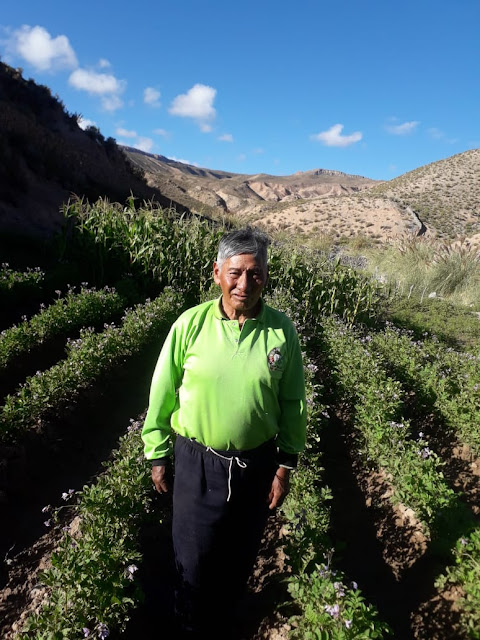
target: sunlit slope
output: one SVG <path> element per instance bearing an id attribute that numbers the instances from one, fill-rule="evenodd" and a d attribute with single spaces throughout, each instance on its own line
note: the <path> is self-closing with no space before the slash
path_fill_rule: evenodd
<path id="1" fill-rule="evenodd" d="M 371 197 L 382 196 L 397 203 L 403 208 L 409 207 L 415 211 L 427 228 L 429 233 L 446 238 L 468 237 L 480 232 L 480 149 L 474 149 L 419 168 L 395 179 L 372 188 L 367 196 Z"/>

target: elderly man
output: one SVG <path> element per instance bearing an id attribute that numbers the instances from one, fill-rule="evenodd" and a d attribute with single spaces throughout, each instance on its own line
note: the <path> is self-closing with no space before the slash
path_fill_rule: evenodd
<path id="1" fill-rule="evenodd" d="M 152 478 L 157 491 L 162 494 L 170 490 L 169 462 L 174 441 L 173 525 L 172 532 L 177 571 L 176 610 L 188 637 L 215 637 L 214 629 L 224 639 L 232 638 L 231 613 L 252 569 L 269 512 L 281 505 L 288 491 L 290 473 L 305 442 L 306 406 L 301 351 L 294 327 L 286 316 L 266 305 L 260 296 L 268 278 L 267 256 L 268 236 L 248 227 L 222 236 L 213 269 L 214 281 L 221 287 L 222 297 L 199 305 L 183 313 L 173 325 L 162 349 L 152 381 L 149 408 L 142 434 L 146 458 L 152 462 Z"/>

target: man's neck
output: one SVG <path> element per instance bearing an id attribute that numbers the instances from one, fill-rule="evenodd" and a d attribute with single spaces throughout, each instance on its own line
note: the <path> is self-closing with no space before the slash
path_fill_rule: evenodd
<path id="1" fill-rule="evenodd" d="M 230 320 L 237 320 L 241 329 L 246 320 L 257 317 L 259 315 L 261 308 L 261 300 L 259 299 L 257 303 L 253 309 L 246 311 L 241 311 L 230 308 L 226 309 L 223 303 L 223 298 L 221 298 L 220 303 L 220 307 L 222 312 L 224 316 Z"/>

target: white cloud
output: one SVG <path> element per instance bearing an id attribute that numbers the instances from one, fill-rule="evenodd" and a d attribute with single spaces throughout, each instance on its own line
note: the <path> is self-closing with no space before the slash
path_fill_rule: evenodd
<path id="1" fill-rule="evenodd" d="M 196 120 L 203 132 L 209 132 L 212 128 L 210 123 L 216 118 L 216 111 L 213 105 L 217 90 L 209 86 L 201 84 L 196 84 L 185 94 L 178 95 L 173 101 L 170 107 L 169 112 L 173 115 L 192 118 Z"/>
<path id="2" fill-rule="evenodd" d="M 151 151 L 154 145 L 154 141 L 150 138 L 146 137 L 142 137 L 140 136 L 137 140 L 132 146 L 135 148 L 148 153 Z"/>
<path id="3" fill-rule="evenodd" d="M 161 92 L 151 87 L 147 87 L 144 91 L 144 102 L 149 105 L 153 107 L 160 107 L 161 105 L 160 100 Z"/>
<path id="4" fill-rule="evenodd" d="M 111 67 L 111 63 L 106 59 L 105 58 L 101 58 L 99 61 L 98 66 L 102 69 Z"/>
<path id="5" fill-rule="evenodd" d="M 326 146 L 339 147 L 346 147 L 360 141 L 363 136 L 361 132 L 355 132 L 349 135 L 340 135 L 345 125 L 339 124 L 335 124 L 329 129 L 323 132 L 311 135 L 311 139 L 321 142 Z"/>
<path id="6" fill-rule="evenodd" d="M 437 128 L 429 128 L 428 131 L 429 135 L 434 139 L 441 139 L 443 138 L 445 134 Z"/>
<path id="7" fill-rule="evenodd" d="M 153 130 L 153 133 L 160 136 L 167 137 L 170 135 L 169 132 L 164 129 L 160 128 Z"/>
<path id="8" fill-rule="evenodd" d="M 72 72 L 69 78 L 69 84 L 79 90 L 84 90 L 92 94 L 101 95 L 122 93 L 124 89 L 125 85 L 124 81 L 120 81 L 111 74 L 99 73 L 79 68 Z"/>
<path id="9" fill-rule="evenodd" d="M 124 92 L 126 86 L 126 82 L 122 80 L 118 80 L 113 74 L 100 73 L 90 70 L 79 68 L 72 72 L 68 80 L 69 84 L 76 89 L 85 91 L 92 95 L 100 96 L 103 109 L 107 111 L 115 111 L 123 106 L 123 102 L 119 96 Z"/>
<path id="10" fill-rule="evenodd" d="M 93 126 L 97 126 L 97 123 L 91 120 L 83 118 L 84 117 L 79 117 L 77 121 L 79 127 L 84 130 L 88 127 Z"/>
<path id="11" fill-rule="evenodd" d="M 219 136 L 218 139 L 220 141 L 226 142 L 230 142 L 230 143 L 234 142 L 233 135 L 228 133 L 226 133 L 224 134 Z"/>
<path id="12" fill-rule="evenodd" d="M 73 68 L 77 66 L 78 62 L 74 51 L 65 35 L 61 35 L 53 38 L 45 28 L 38 25 L 33 27 L 24 24 L 20 29 L 14 31 L 5 44 L 8 53 L 14 56 L 19 56 L 38 70 L 43 71 L 51 71 L 63 68 Z"/>
<path id="13" fill-rule="evenodd" d="M 265 152 L 263 148 L 258 147 L 258 148 L 253 149 L 252 153 L 256 155 L 261 155 Z"/>
<path id="14" fill-rule="evenodd" d="M 122 127 L 118 127 L 116 130 L 116 135 L 129 138 L 133 138 L 137 137 L 137 135 L 136 131 L 132 130 L 128 130 Z"/>
<path id="15" fill-rule="evenodd" d="M 247 157 L 246 154 L 242 154 L 244 153 L 240 154 L 237 158 L 238 161 L 243 162 L 245 161 Z"/>
<path id="16" fill-rule="evenodd" d="M 388 132 L 394 135 L 407 135 L 413 132 L 421 122 L 417 121 L 408 121 L 410 122 L 405 122 L 401 124 L 396 124 L 386 125 L 385 128 Z"/>
<path id="17" fill-rule="evenodd" d="M 449 144 L 454 144 L 459 141 L 457 140 L 459 139 L 452 138 L 448 138 L 446 134 L 442 131 L 437 128 L 433 127 L 428 129 L 428 133 L 432 139 L 439 140 L 441 140 L 448 143 Z"/>
<path id="18" fill-rule="evenodd" d="M 115 111 L 123 107 L 123 102 L 119 96 L 113 94 L 109 96 L 102 96 L 101 101 L 102 106 L 105 111 Z"/>

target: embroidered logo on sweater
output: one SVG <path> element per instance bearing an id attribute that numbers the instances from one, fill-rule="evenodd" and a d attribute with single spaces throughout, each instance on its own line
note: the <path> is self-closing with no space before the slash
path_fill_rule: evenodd
<path id="1" fill-rule="evenodd" d="M 267 358 L 268 366 L 271 371 L 282 371 L 282 356 L 279 348 L 273 348 L 268 354 Z"/>

